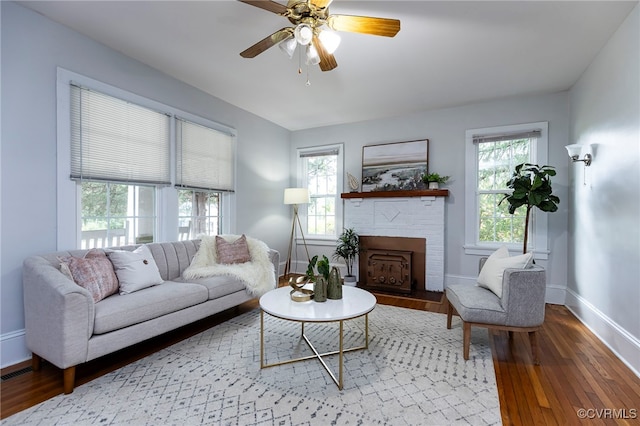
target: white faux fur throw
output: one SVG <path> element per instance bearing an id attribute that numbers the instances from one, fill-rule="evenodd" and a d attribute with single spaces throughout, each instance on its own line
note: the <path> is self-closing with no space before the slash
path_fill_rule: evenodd
<path id="1" fill-rule="evenodd" d="M 217 254 L 215 236 L 201 236 L 201 245 L 188 268 L 183 273 L 184 279 L 192 279 L 208 277 L 219 275 L 230 275 L 243 281 L 247 290 L 251 295 L 260 296 L 275 287 L 274 266 L 268 257 L 268 247 L 264 242 L 246 236 L 247 243 L 251 257 L 251 261 L 239 264 L 217 264 Z M 233 242 L 241 236 L 235 235 L 221 235 L 226 241 Z"/>

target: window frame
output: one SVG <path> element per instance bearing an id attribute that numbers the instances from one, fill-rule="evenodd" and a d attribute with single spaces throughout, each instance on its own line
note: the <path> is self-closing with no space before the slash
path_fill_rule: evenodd
<path id="1" fill-rule="evenodd" d="M 479 238 L 478 176 L 478 146 L 473 141 L 474 136 L 483 136 L 524 132 L 530 131 L 535 129 L 540 130 L 540 136 L 532 143 L 530 153 L 530 161 L 535 164 L 548 165 L 548 121 L 471 129 L 465 131 L 465 242 L 464 246 L 465 254 L 478 255 L 489 255 L 502 245 L 506 245 L 510 252 L 514 254 L 522 254 L 522 243 L 480 243 Z M 530 241 L 528 251 L 532 251 L 536 259 L 547 259 L 549 254 L 547 233 L 548 227 L 548 219 L 546 214 L 533 209 L 531 218 Z"/>
<path id="2" fill-rule="evenodd" d="M 336 240 L 342 231 L 344 225 L 343 210 L 343 204 L 341 198 L 341 194 L 344 182 L 344 143 L 340 143 L 310 147 L 298 148 L 296 153 L 297 165 L 297 186 L 307 188 L 308 184 L 307 174 L 305 169 L 304 158 L 314 154 L 318 154 L 337 149 L 336 182 L 335 211 L 335 235 L 322 235 L 316 234 L 308 235 L 305 231 L 305 238 L 307 243 L 319 245 L 334 245 Z M 308 205 L 301 205 L 298 212 L 303 229 L 308 229 Z M 296 237 L 297 242 L 302 242 L 302 237 Z"/>
<path id="3" fill-rule="evenodd" d="M 80 202 L 82 193 L 81 185 L 70 179 L 71 161 L 71 105 L 70 84 L 74 83 L 141 106 L 163 112 L 172 116 L 170 123 L 170 159 L 171 183 L 167 186 L 156 186 L 155 209 L 157 217 L 155 236 L 157 242 L 178 240 L 178 197 L 175 185 L 176 155 L 176 116 L 213 129 L 230 134 L 235 140 L 237 136 L 235 129 L 223 125 L 133 93 L 68 70 L 58 66 L 56 84 L 57 114 L 57 194 L 57 250 L 81 247 L 81 225 L 82 215 Z M 221 233 L 231 233 L 235 228 L 235 208 L 236 204 L 234 192 L 221 192 L 220 209 L 222 218 Z M 237 155 L 234 155 L 234 175 L 237 171 Z"/>

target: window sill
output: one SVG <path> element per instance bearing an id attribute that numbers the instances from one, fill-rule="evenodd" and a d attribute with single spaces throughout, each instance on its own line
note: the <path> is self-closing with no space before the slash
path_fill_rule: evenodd
<path id="1" fill-rule="evenodd" d="M 464 250 L 466 255 L 488 256 L 497 250 L 502 245 L 490 246 L 468 245 L 464 245 Z M 549 251 L 547 250 L 537 250 L 528 250 L 534 252 L 534 258 L 540 260 L 544 260 L 548 259 Z M 518 255 L 522 254 L 522 245 L 506 245 L 508 249 L 511 256 Z"/>
<path id="2" fill-rule="evenodd" d="M 307 245 L 322 246 L 335 246 L 336 244 L 337 237 L 328 237 L 324 238 L 315 236 L 313 237 L 305 237 L 306 243 Z M 296 237 L 296 244 L 300 245 L 305 243 L 301 237 Z"/>

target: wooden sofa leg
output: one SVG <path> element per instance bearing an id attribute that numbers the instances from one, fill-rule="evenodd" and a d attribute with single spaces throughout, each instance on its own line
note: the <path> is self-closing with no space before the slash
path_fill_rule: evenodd
<path id="1" fill-rule="evenodd" d="M 463 356 L 465 360 L 469 360 L 469 352 L 471 332 L 471 327 L 470 323 L 466 322 L 463 322 Z"/>
<path id="2" fill-rule="evenodd" d="M 64 394 L 69 394 L 73 392 L 75 379 L 75 375 L 76 367 L 72 366 L 67 368 L 63 370 L 63 386 Z"/>
<path id="3" fill-rule="evenodd" d="M 530 344 L 531 348 L 533 361 L 535 365 L 540 365 L 539 352 L 539 348 L 537 336 L 537 332 L 536 331 L 532 331 L 528 333 L 529 335 Z"/>
<path id="4" fill-rule="evenodd" d="M 447 306 L 447 329 L 451 329 L 452 318 L 453 310 L 454 309 L 452 305 L 449 301 L 447 301 L 448 305 Z"/>
<path id="5" fill-rule="evenodd" d="M 38 355 L 34 353 L 32 353 L 32 370 L 34 371 L 38 371 L 42 368 L 41 367 L 42 358 Z"/>

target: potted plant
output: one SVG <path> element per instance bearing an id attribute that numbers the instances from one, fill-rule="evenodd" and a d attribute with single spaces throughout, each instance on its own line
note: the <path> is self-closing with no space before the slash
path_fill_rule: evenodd
<path id="1" fill-rule="evenodd" d="M 429 189 L 438 189 L 440 184 L 446 183 L 450 177 L 448 176 L 442 176 L 437 173 L 428 173 L 423 175 L 422 181 L 427 184 Z"/>
<path id="2" fill-rule="evenodd" d="M 344 230 L 337 241 L 337 245 L 333 257 L 335 260 L 344 259 L 346 266 L 347 273 L 344 277 L 345 284 L 355 286 L 356 281 L 356 277 L 353 273 L 353 266 L 356 257 L 360 251 L 359 240 L 359 236 L 352 227 Z"/>
<path id="3" fill-rule="evenodd" d="M 552 194 L 552 190 L 550 177 L 555 176 L 556 172 L 552 166 L 540 166 L 528 163 L 523 163 L 516 166 L 512 177 L 506 185 L 514 191 L 510 194 L 506 194 L 500 202 L 500 204 L 506 199 L 509 203 L 509 213 L 514 214 L 517 209 L 522 206 L 526 206 L 525 225 L 523 247 L 523 253 L 525 255 L 528 241 L 528 234 L 531 208 L 536 207 L 545 212 L 554 212 L 558 209 L 557 205 L 560 201 L 558 197 Z"/>

